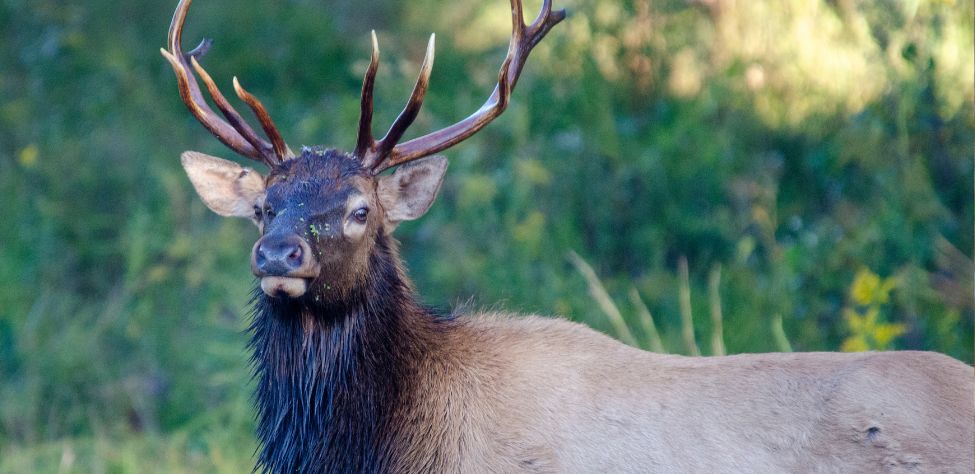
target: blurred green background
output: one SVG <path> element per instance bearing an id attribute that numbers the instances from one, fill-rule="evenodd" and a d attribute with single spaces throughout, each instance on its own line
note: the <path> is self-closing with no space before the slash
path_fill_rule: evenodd
<path id="1" fill-rule="evenodd" d="M 472 301 L 473 306 L 563 315 L 643 347 L 678 353 L 894 349 L 936 350 L 972 363 L 974 90 L 972 0 L 589 0 L 558 0 L 571 14 L 534 52 L 507 112 L 476 137 L 447 152 L 452 164 L 438 202 L 424 219 L 400 227 L 403 254 L 425 302 L 448 307 Z M 186 148 L 231 157 L 190 115 L 178 98 L 174 74 L 159 54 L 176 1 L 0 1 L 0 344 L 0 472 L 247 472 L 254 448 L 246 335 L 250 247 L 258 234 L 248 221 L 219 219 L 200 204 L 177 162 Z M 451 124 L 478 108 L 493 86 L 510 30 L 505 0 L 196 1 L 185 34 L 187 50 L 204 34 L 217 40 L 203 64 L 228 94 L 232 75 L 263 100 L 291 146 L 326 144 L 349 150 L 355 139 L 360 84 L 369 56 L 369 29 L 377 29 L 383 61 L 377 81 L 377 134 L 386 128 L 408 97 L 429 32 L 438 33 L 437 57 L 428 98 L 411 136 Z"/>

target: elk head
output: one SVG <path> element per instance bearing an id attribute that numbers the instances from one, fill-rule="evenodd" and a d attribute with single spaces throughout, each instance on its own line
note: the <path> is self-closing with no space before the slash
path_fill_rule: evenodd
<path id="1" fill-rule="evenodd" d="M 169 29 L 168 48 L 160 50 L 176 72 L 181 98 L 195 117 L 223 143 L 241 155 L 264 163 L 270 169 L 266 176 L 234 162 L 190 151 L 182 154 L 182 164 L 200 197 L 211 210 L 223 216 L 248 217 L 257 224 L 262 235 L 252 249 L 251 264 L 264 292 L 271 296 L 296 298 L 307 296 L 330 299 L 350 292 L 367 277 L 369 257 L 378 239 L 390 233 L 399 222 L 418 218 L 428 210 L 439 190 L 447 165 L 446 157 L 430 155 L 449 148 L 474 134 L 503 112 L 530 51 L 565 14 L 564 10 L 552 12 L 550 0 L 544 0 L 540 15 L 529 25 L 524 24 L 521 0 L 511 0 L 513 31 L 507 55 L 500 69 L 497 86 L 481 108 L 457 124 L 402 143 L 398 142 L 418 114 L 428 85 L 434 57 L 434 35 L 430 39 L 418 79 L 407 104 L 383 138 L 377 140 L 372 136 L 373 86 L 379 63 L 378 42 L 372 33 L 372 58 L 363 81 L 358 138 L 352 154 L 322 147 L 304 147 L 296 156 L 282 138 L 260 101 L 232 80 L 236 94 L 255 113 L 268 140 L 260 137 L 230 104 L 198 61 L 213 43 L 205 38 L 196 49 L 184 54 L 181 47 L 182 29 L 192 0 L 180 0 Z M 225 121 L 216 115 L 203 97 L 194 72 L 198 74 Z M 380 173 L 397 166 L 392 175 Z"/>

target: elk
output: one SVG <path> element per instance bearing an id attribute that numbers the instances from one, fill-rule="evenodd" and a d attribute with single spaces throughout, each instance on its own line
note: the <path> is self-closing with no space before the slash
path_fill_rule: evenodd
<path id="1" fill-rule="evenodd" d="M 402 265 L 392 232 L 401 221 L 417 219 L 430 208 L 445 175 L 448 159 L 434 155 L 475 134 L 504 111 L 532 49 L 566 14 L 545 0 L 535 21 L 525 24 L 521 0 L 511 0 L 512 36 L 493 91 L 482 107 L 453 126 L 401 143 L 402 136 L 417 116 L 428 86 L 434 55 L 434 36 L 430 39 L 417 81 L 405 108 L 380 140 L 372 136 L 373 88 L 380 57 L 372 34 L 372 57 L 364 78 L 357 140 L 353 153 L 320 146 L 301 148 L 298 155 L 285 143 L 261 102 L 233 80 L 236 95 L 253 110 L 266 136 L 262 138 L 227 101 L 199 62 L 211 42 L 184 54 L 180 38 L 191 0 L 178 2 L 163 55 L 175 70 L 181 99 L 203 126 L 236 153 L 266 164 L 267 176 L 233 162 L 191 151 L 183 153 L 181 162 L 201 200 L 218 215 L 251 218 L 261 235 L 251 250 L 251 268 L 259 283 L 254 292 L 250 347 L 255 372 L 258 450 L 255 469 L 264 472 L 762 472 L 972 472 L 975 429 L 973 368 L 946 356 L 927 352 L 760 354 L 696 358 L 648 353 L 625 345 L 581 325 L 556 318 L 489 313 L 442 314 L 421 304 Z M 223 119 L 206 102 L 196 77 L 201 80 Z"/>

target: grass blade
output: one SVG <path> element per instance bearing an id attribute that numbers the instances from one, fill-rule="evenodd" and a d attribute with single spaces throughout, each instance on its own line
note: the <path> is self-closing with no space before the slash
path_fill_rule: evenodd
<path id="1" fill-rule="evenodd" d="M 688 264 L 686 257 L 682 256 L 679 261 L 679 290 L 680 310 L 682 326 L 682 335 L 690 355 L 697 356 L 701 355 L 694 335 L 693 318 L 692 314 Z"/>
<path id="2" fill-rule="evenodd" d="M 718 356 L 722 356 L 726 354 L 726 350 L 723 339 L 723 318 L 719 290 L 721 274 L 721 264 L 716 264 L 712 269 L 709 275 L 709 297 L 711 313 L 712 330 L 711 331 L 711 347 L 712 355 Z"/>
<path id="3" fill-rule="evenodd" d="M 780 352 L 793 352 L 792 347 L 785 333 L 781 314 L 774 314 L 771 325 L 772 327 L 773 338 L 776 344 L 777 348 Z"/>
<path id="4" fill-rule="evenodd" d="M 651 351 L 659 353 L 667 353 L 658 332 L 652 315 L 640 296 L 636 288 L 631 286 L 629 296 L 631 303 L 637 310 L 644 332 L 647 337 Z"/>
<path id="5" fill-rule="evenodd" d="M 620 312 L 608 294 L 592 267 L 573 251 L 570 251 L 569 256 L 570 260 L 587 282 L 590 294 L 600 307 L 613 327 L 619 339 L 631 346 L 638 347 L 638 343 L 626 324 Z"/>

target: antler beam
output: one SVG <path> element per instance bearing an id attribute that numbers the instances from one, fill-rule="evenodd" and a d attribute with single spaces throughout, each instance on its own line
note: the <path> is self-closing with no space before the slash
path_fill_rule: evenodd
<path id="1" fill-rule="evenodd" d="M 372 59 L 363 81 L 359 134 L 355 154 L 362 159 L 363 166 L 372 169 L 373 173 L 377 174 L 387 169 L 446 149 L 470 137 L 500 115 L 506 109 L 511 92 L 514 88 L 530 52 L 544 37 L 550 29 L 565 18 L 565 10 L 552 11 L 551 0 L 544 0 L 540 14 L 530 25 L 525 25 L 521 0 L 511 0 L 512 18 L 512 34 L 507 55 L 501 66 L 496 87 L 485 103 L 474 113 L 462 121 L 443 129 L 400 144 L 396 144 L 416 117 L 425 95 L 433 62 L 434 48 L 434 36 L 431 37 L 419 77 L 406 107 L 394 122 L 386 136 L 378 142 L 372 138 L 371 123 L 373 112 L 373 89 L 378 63 L 378 47 L 374 31 L 372 36 L 373 46 Z"/>
<path id="2" fill-rule="evenodd" d="M 212 44 L 212 40 L 204 39 L 198 47 L 188 53 L 183 54 L 181 44 L 183 26 L 192 0 L 181 0 L 177 7 L 169 29 L 168 40 L 168 49 L 161 49 L 161 54 L 170 62 L 176 74 L 181 98 L 198 121 L 222 142 L 237 153 L 273 167 L 294 156 L 284 141 L 263 105 L 259 100 L 240 86 L 236 76 L 233 80 L 235 92 L 252 110 L 257 117 L 270 142 L 260 138 L 223 96 L 209 75 L 198 62 L 198 58 L 202 57 Z M 199 74 L 215 104 L 227 121 L 220 119 L 205 101 L 193 71 Z"/>

